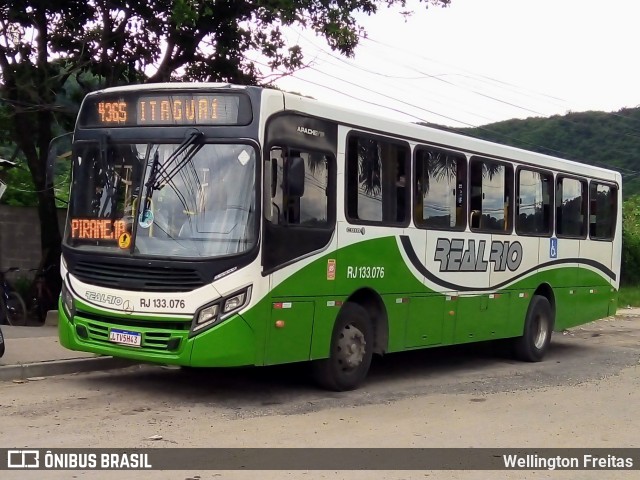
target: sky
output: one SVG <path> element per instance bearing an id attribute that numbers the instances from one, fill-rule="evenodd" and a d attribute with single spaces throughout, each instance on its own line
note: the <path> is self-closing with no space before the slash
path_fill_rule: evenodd
<path id="1" fill-rule="evenodd" d="M 287 34 L 289 41 L 302 45 L 308 67 L 275 82 L 278 87 L 310 96 L 329 103 L 407 121 L 425 121 L 452 126 L 477 126 L 514 118 L 543 117 L 590 110 L 611 111 L 640 106 L 640 0 L 453 0 L 448 8 L 430 6 L 427 10 L 415 0 L 408 0 L 406 7 L 389 9 L 381 7 L 375 16 L 357 16 L 369 38 L 362 39 L 353 58 L 347 58 L 331 50 L 323 39 L 308 30 L 290 29 Z M 411 15 L 402 15 L 400 11 L 411 11 Z"/>

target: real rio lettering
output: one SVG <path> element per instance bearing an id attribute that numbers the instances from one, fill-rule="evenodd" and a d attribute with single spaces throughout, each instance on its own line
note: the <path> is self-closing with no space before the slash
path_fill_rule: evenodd
<path id="1" fill-rule="evenodd" d="M 465 239 L 456 239 L 438 238 L 434 254 L 434 260 L 440 263 L 440 272 L 456 271 L 465 272 L 482 272 L 487 271 L 488 263 L 493 263 L 495 271 L 517 270 L 522 262 L 523 254 L 523 249 L 520 242 L 496 241 L 491 242 L 488 261 L 485 258 L 486 240 L 478 240 L 476 250 L 476 241 L 472 239 L 467 240 L 465 246 Z"/>

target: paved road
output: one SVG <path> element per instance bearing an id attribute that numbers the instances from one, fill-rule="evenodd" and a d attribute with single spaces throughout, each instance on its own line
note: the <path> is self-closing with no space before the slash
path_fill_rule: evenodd
<path id="1" fill-rule="evenodd" d="M 363 447 L 640 447 L 638 435 L 640 424 L 640 317 L 629 316 L 603 320 L 556 335 L 546 361 L 535 364 L 520 363 L 496 354 L 486 346 L 448 348 L 388 356 L 375 362 L 368 382 L 358 391 L 339 394 L 317 390 L 306 378 L 304 366 L 257 369 L 218 370 L 199 373 L 149 366 L 136 366 L 125 370 L 54 377 L 32 382 L 0 384 L 0 409 L 3 413 L 0 431 L 0 447 L 127 447 Z M 459 472 L 309 472 L 262 472 L 259 478 L 368 478 L 523 479 L 636 479 L 639 472 Z M 121 479 L 256 478 L 255 472 L 191 472 L 45 472 L 31 472 L 13 477 L 2 471 L 2 478 L 50 479 L 87 478 Z M 161 440 L 148 439 L 156 434 Z"/>

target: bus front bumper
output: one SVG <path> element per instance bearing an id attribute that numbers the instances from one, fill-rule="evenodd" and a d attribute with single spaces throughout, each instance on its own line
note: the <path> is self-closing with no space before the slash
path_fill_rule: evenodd
<path id="1" fill-rule="evenodd" d="M 123 326 L 119 321 L 115 324 L 109 317 L 99 318 L 86 318 L 80 313 L 73 317 L 73 322 L 67 317 L 61 305 L 59 305 L 58 333 L 60 344 L 67 349 L 123 358 L 141 362 L 196 367 L 223 367 L 256 365 L 256 353 L 255 335 L 249 326 L 240 315 L 235 315 L 218 325 L 190 338 L 188 330 L 173 330 L 166 328 L 157 328 L 141 326 L 143 322 L 137 322 L 136 326 Z M 141 333 L 142 339 L 142 346 L 129 346 L 111 342 L 109 338 L 109 331 L 113 328 Z"/>

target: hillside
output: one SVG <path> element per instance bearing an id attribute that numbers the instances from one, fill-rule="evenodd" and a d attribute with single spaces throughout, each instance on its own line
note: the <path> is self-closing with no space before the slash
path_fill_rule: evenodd
<path id="1" fill-rule="evenodd" d="M 616 112 L 583 112 L 545 118 L 530 118 L 523 120 L 509 120 L 474 128 L 455 129 L 434 125 L 429 125 L 467 135 L 551 155 L 618 170 L 623 174 L 623 191 L 625 197 L 640 193 L 640 108 L 627 108 Z"/>

